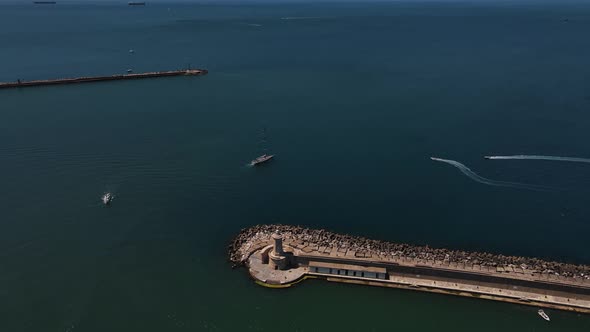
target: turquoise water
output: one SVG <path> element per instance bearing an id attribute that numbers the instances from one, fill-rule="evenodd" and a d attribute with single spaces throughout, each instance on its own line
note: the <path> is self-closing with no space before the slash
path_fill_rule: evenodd
<path id="1" fill-rule="evenodd" d="M 2 188 L 0 230 L 0 331 L 261 331 L 283 326 L 290 331 L 344 330 L 457 331 L 590 331 L 590 317 L 549 311 L 553 321 L 548 325 L 536 315 L 535 308 L 435 295 L 310 281 L 290 290 L 268 290 L 255 285 L 243 270 L 231 270 L 225 256 L 226 244 L 243 226 L 275 222 L 305 225 L 395 241 L 590 263 L 588 247 L 590 168 L 583 164 L 537 161 L 486 161 L 481 156 L 523 154 L 589 157 L 590 65 L 590 4 L 554 4 L 400 3 L 384 4 L 210 5 L 154 4 L 141 8 L 107 4 L 98 5 L 62 4 L 56 6 L 0 5 L 0 81 L 121 73 L 130 68 L 137 72 L 181 68 L 191 65 L 211 70 L 207 76 L 0 91 L 0 169 Z M 460 161 L 483 178 L 551 187 L 550 191 L 531 191 L 476 183 L 451 166 L 429 160 L 431 156 Z M 266 167 L 253 169 L 245 165 L 266 148 L 278 157 Z M 99 197 L 107 190 L 117 195 L 111 208 L 101 207 Z M 260 143 L 262 128 L 267 128 L 268 143 Z"/>

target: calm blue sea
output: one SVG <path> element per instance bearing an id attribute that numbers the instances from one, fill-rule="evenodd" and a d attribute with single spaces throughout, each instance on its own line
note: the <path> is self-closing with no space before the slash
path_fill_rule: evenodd
<path id="1" fill-rule="evenodd" d="M 590 331 L 590 317 L 551 311 L 550 325 L 538 317 L 535 308 L 412 292 L 310 281 L 290 290 L 269 290 L 255 285 L 244 270 L 232 270 L 226 260 L 226 244 L 241 228 L 260 223 L 299 224 L 393 241 L 590 263 L 589 238 L 590 229 L 590 164 L 523 160 L 488 161 L 483 155 L 531 154 L 590 158 L 590 4 L 586 2 L 405 2 L 388 3 L 210 4 L 151 3 L 141 8 L 119 3 L 59 3 L 54 6 L 0 3 L 0 81 L 38 79 L 177 69 L 189 66 L 209 69 L 207 76 L 36 88 L 0 91 L 0 332 L 37 331 L 269 331 L 281 327 L 286 331 Z M 541 191 L 496 186 L 474 181 L 452 166 L 430 160 L 430 156 L 459 161 L 485 179 L 549 187 Z M 246 163 L 264 152 L 277 154 L 275 161 L 255 170 Z M 116 195 L 111 208 L 100 205 L 100 196 L 108 190 Z"/>

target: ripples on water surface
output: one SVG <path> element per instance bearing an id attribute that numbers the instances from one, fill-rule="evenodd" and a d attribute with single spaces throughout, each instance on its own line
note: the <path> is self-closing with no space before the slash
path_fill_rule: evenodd
<path id="1" fill-rule="evenodd" d="M 586 4 L 377 4 L 223 5 L 151 4 L 141 9 L 116 4 L 88 5 L 60 4 L 52 7 L 0 4 L 0 81 L 119 73 L 131 68 L 136 72 L 180 68 L 189 65 L 210 69 L 208 76 L 0 91 L 0 169 L 2 188 L 0 207 L 0 331 L 202 331 L 269 330 L 281 324 L 286 330 L 381 330 L 393 327 L 409 331 L 589 331 L 589 319 L 572 314 L 551 312 L 551 325 L 539 319 L 534 308 L 409 292 L 311 282 L 286 292 L 263 289 L 250 282 L 244 271 L 231 270 L 225 260 L 226 243 L 240 228 L 258 223 L 280 222 L 320 227 L 393 241 L 544 257 L 590 263 L 588 248 L 590 169 L 583 163 L 505 162 L 483 160 L 483 154 L 588 156 L 590 49 L 587 36 L 590 26 L 590 7 Z M 484 178 L 565 188 L 558 192 L 535 192 L 483 185 L 428 160 L 432 156 L 447 156 L 466 164 Z M 276 160 L 263 167 L 244 167 L 250 160 L 265 152 L 277 154 Z M 110 208 L 103 207 L 99 197 L 108 190 L 117 195 Z M 261 128 L 268 128 L 268 142 L 260 144 Z"/>

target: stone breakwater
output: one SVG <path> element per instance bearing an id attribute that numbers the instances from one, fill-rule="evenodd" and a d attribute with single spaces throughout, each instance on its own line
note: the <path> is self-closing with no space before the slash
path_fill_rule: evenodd
<path id="1" fill-rule="evenodd" d="M 370 239 L 363 237 L 339 234 L 322 229 L 312 229 L 298 226 L 275 224 L 253 226 L 242 230 L 234 239 L 228 248 L 228 256 L 234 267 L 244 265 L 251 254 L 262 246 L 267 244 L 270 235 L 277 230 L 283 237 L 286 243 L 297 243 L 301 248 L 311 247 L 315 250 L 326 248 L 342 252 L 354 252 L 354 258 L 382 258 L 405 259 L 420 261 L 440 262 L 444 264 L 455 264 L 484 267 L 501 271 L 525 271 L 530 274 L 549 275 L 561 278 L 577 280 L 590 280 L 590 266 L 548 261 L 530 257 L 509 256 L 480 252 L 472 252 L 388 242 Z"/>
<path id="2" fill-rule="evenodd" d="M 169 71 L 151 72 L 132 74 L 125 74 L 106 76 L 76 77 L 78 78 L 64 78 L 43 80 L 23 81 L 19 80 L 15 82 L 0 82 L 0 89 L 11 88 L 18 88 L 39 86 L 52 85 L 74 84 L 99 82 L 108 81 L 127 80 L 142 79 L 163 77 L 186 76 L 192 76 L 205 75 L 209 72 L 205 69 L 188 69 L 186 70 L 177 70 Z"/>

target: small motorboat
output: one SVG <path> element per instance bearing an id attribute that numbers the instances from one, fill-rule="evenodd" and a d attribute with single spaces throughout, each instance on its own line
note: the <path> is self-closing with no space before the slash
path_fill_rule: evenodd
<path id="1" fill-rule="evenodd" d="M 252 166 L 256 166 L 262 164 L 271 160 L 274 156 L 275 155 L 268 155 L 264 154 L 255 159 L 251 161 L 250 165 Z"/>
<path id="2" fill-rule="evenodd" d="M 543 311 L 545 310 L 540 309 L 539 308 L 538 313 L 544 320 L 549 321 L 550 321 L 550 319 L 548 315 Z"/>
<path id="3" fill-rule="evenodd" d="M 101 198 L 102 201 L 104 205 L 110 205 L 114 197 L 111 193 L 105 193 Z"/>
<path id="4" fill-rule="evenodd" d="M 127 73 L 131 73 L 134 71 L 131 69 L 127 69 Z"/>

